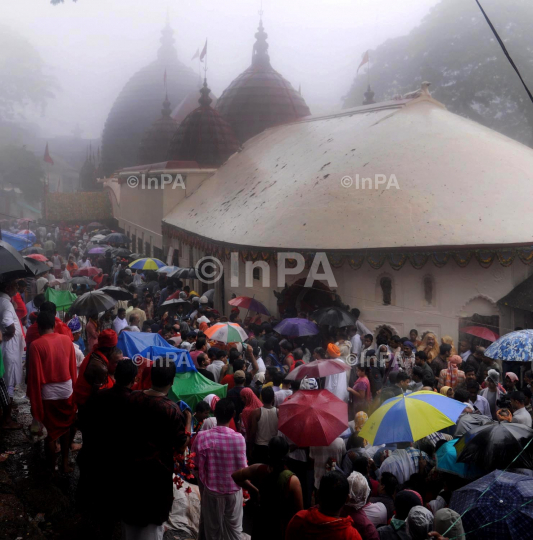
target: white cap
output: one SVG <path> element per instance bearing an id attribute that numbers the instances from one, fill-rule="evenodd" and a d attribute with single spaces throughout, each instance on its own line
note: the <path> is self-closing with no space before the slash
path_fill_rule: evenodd
<path id="1" fill-rule="evenodd" d="M 208 303 L 208 299 L 205 295 L 201 297 L 200 298 L 200 303 L 202 304 L 206 304 Z"/>

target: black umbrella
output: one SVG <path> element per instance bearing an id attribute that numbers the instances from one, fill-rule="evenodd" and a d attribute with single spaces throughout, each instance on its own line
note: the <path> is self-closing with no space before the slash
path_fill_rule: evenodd
<path id="1" fill-rule="evenodd" d="M 517 460 L 512 463 L 515 458 L 521 453 L 527 442 L 533 438 L 533 429 L 522 424 L 505 422 L 497 422 L 477 427 L 463 435 L 455 445 L 457 452 L 457 462 L 474 464 L 486 470 L 505 469 L 511 465 L 520 468 L 533 468 L 533 443 L 523 452 Z"/>
<path id="2" fill-rule="evenodd" d="M 139 253 L 131 253 L 127 258 L 134 260 L 140 259 L 144 257 L 144 255 Z"/>
<path id="3" fill-rule="evenodd" d="M 480 414 L 468 413 L 469 414 L 464 414 L 458 419 L 455 430 L 454 435 L 455 438 L 459 438 L 466 433 L 471 431 L 473 428 L 490 424 L 495 421 L 490 418 Z"/>
<path id="4" fill-rule="evenodd" d="M 108 310 L 112 308 L 116 305 L 117 301 L 108 295 L 100 291 L 91 291 L 79 296 L 74 302 L 69 310 L 71 314 L 84 315 L 90 315 L 94 313 L 100 313 Z"/>
<path id="5" fill-rule="evenodd" d="M 113 257 L 128 257 L 131 255 L 131 251 L 129 249 L 123 248 L 109 248 L 109 249 L 105 251 L 110 252 Z"/>
<path id="6" fill-rule="evenodd" d="M 4 241 L 0 240 L 0 281 L 6 282 L 14 279 L 26 277 L 33 277 L 34 273 L 27 267 L 26 262 L 13 246 Z"/>
<path id="7" fill-rule="evenodd" d="M 40 254 L 44 254 L 44 249 L 39 247 L 30 247 L 22 250 L 21 253 L 23 255 Z"/>
<path id="8" fill-rule="evenodd" d="M 189 301 L 182 299 L 171 299 L 173 300 L 168 300 L 163 303 L 159 307 L 159 311 L 162 312 L 168 311 L 172 313 L 176 312 L 179 306 L 183 306 L 183 313 L 188 313 L 193 305 Z"/>
<path id="9" fill-rule="evenodd" d="M 133 294 L 126 290 L 120 287 L 112 286 L 107 286 L 102 288 L 98 290 L 102 292 L 117 300 L 133 300 Z"/>
<path id="10" fill-rule="evenodd" d="M 85 285 L 91 287 L 95 286 L 97 282 L 95 282 L 89 278 L 84 276 L 79 276 L 72 278 L 69 282 L 70 284 L 75 285 Z"/>
<path id="11" fill-rule="evenodd" d="M 320 325 L 325 325 L 337 327 L 354 326 L 356 323 L 356 319 L 352 314 L 345 310 L 337 307 L 328 307 L 326 308 L 322 308 L 313 312 L 311 319 Z"/>
<path id="12" fill-rule="evenodd" d="M 28 270 L 35 276 L 50 271 L 50 266 L 46 263 L 42 261 L 38 261 L 30 257 L 24 257 L 25 264 Z"/>
<path id="13" fill-rule="evenodd" d="M 177 270 L 172 273 L 167 275 L 167 277 L 170 277 L 182 279 L 196 279 L 197 277 L 196 269 L 194 268 L 178 268 Z"/>
<path id="14" fill-rule="evenodd" d="M 126 235 L 121 233 L 112 233 L 107 235 L 104 239 L 105 242 L 109 243 L 120 244 L 124 244 L 129 243 L 131 242 L 130 238 Z"/>
<path id="15" fill-rule="evenodd" d="M 206 291 L 202 296 L 204 296 L 207 298 L 209 302 L 213 302 L 214 301 L 215 289 L 210 289 Z"/>

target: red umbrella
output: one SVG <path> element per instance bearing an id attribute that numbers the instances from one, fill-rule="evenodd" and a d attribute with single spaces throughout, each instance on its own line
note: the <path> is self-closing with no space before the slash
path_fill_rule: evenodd
<path id="1" fill-rule="evenodd" d="M 339 361 L 331 359 L 322 359 L 320 360 L 316 360 L 298 367 L 288 374 L 285 378 L 287 380 L 299 380 L 305 377 L 316 378 L 316 379 L 344 372 L 350 371 L 351 367 Z"/>
<path id="2" fill-rule="evenodd" d="M 460 329 L 460 332 L 475 336 L 491 342 L 498 340 L 500 336 L 493 331 L 488 328 L 484 327 L 476 326 L 469 326 Z"/>
<path id="3" fill-rule="evenodd" d="M 48 258 L 41 254 L 31 254 L 26 256 L 35 260 L 43 262 L 47 262 L 48 260 Z"/>
<path id="4" fill-rule="evenodd" d="M 270 314 L 266 307 L 261 303 L 253 298 L 242 296 L 234 298 L 228 302 L 230 305 L 247 309 L 254 312 L 263 314 L 269 316 Z"/>
<path id="5" fill-rule="evenodd" d="M 342 433 L 348 428 L 348 409 L 347 404 L 339 399 L 333 394 L 327 390 L 300 390 L 285 400 L 279 407 L 279 421 L 278 428 L 283 433 L 299 447 L 320 446 L 328 446 Z"/>
<path id="6" fill-rule="evenodd" d="M 72 273 L 72 276 L 78 276 L 93 277 L 99 274 L 100 270 L 98 268 L 94 267 L 82 267 Z"/>

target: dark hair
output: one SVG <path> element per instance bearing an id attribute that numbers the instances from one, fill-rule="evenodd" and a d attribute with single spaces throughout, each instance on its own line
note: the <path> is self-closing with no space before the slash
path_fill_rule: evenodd
<path id="1" fill-rule="evenodd" d="M 274 391 L 272 387 L 263 387 L 261 391 L 261 397 L 264 404 L 272 404 L 274 403 L 275 395 Z"/>
<path id="2" fill-rule="evenodd" d="M 57 311 L 56 304 L 52 302 L 48 301 L 44 301 L 46 302 L 43 302 L 40 308 L 40 312 L 46 312 L 53 313 L 54 317 L 55 317 Z"/>
<path id="3" fill-rule="evenodd" d="M 367 334 L 363 336 L 365 337 L 363 338 L 369 339 L 373 341 L 373 339 L 374 339 L 372 334 Z"/>
<path id="4" fill-rule="evenodd" d="M 280 473 L 284 470 L 286 458 L 289 452 L 289 445 L 286 439 L 280 436 L 276 436 L 271 438 L 268 445 L 268 464 L 274 469 L 272 474 L 274 479 L 277 481 Z"/>
<path id="5" fill-rule="evenodd" d="M 37 323 L 39 331 L 42 332 L 46 330 L 53 329 L 55 328 L 55 313 L 47 311 L 40 311 L 37 317 Z"/>
<path id="6" fill-rule="evenodd" d="M 245 361 L 241 358 L 239 358 L 234 360 L 233 365 L 234 372 L 241 370 L 244 370 Z"/>
<path id="7" fill-rule="evenodd" d="M 124 307 L 120 307 L 119 309 L 118 307 L 117 314 L 118 315 L 119 313 L 126 312 L 126 309 Z"/>
<path id="8" fill-rule="evenodd" d="M 480 387 L 479 383 L 475 380 L 474 380 L 471 379 L 466 381 L 466 388 L 475 390 L 476 392 L 479 391 Z"/>
<path id="9" fill-rule="evenodd" d="M 138 373 L 138 368 L 136 364 L 130 359 L 125 359 L 117 363 L 117 364 L 114 376 L 117 385 L 125 387 L 132 383 L 135 379 Z"/>
<path id="10" fill-rule="evenodd" d="M 291 351 L 293 350 L 293 346 L 291 342 L 285 339 L 283 339 L 279 344 L 280 349 L 282 348 L 286 350 Z"/>
<path id="11" fill-rule="evenodd" d="M 204 353 L 200 353 L 197 357 L 196 359 L 197 363 L 200 367 L 202 367 L 206 361 L 206 356 Z"/>
<path id="12" fill-rule="evenodd" d="M 176 372 L 176 366 L 174 362 L 167 363 L 165 362 L 154 362 L 154 363 L 151 369 L 151 380 L 153 385 L 160 388 L 165 387 L 173 383 Z"/>
<path id="13" fill-rule="evenodd" d="M 360 314 L 360 310 L 356 308 L 353 308 L 351 311 L 352 314 L 356 319 L 359 318 Z"/>
<path id="14" fill-rule="evenodd" d="M 386 494 L 390 497 L 394 497 L 395 494 L 398 488 L 399 483 L 398 480 L 394 474 L 387 472 L 383 472 L 381 476 L 380 482 L 384 489 Z"/>
<path id="15" fill-rule="evenodd" d="M 464 370 L 464 372 L 465 374 L 471 372 L 476 372 L 476 371 L 475 367 L 471 364 L 467 364 Z"/>
<path id="16" fill-rule="evenodd" d="M 399 342 L 401 340 L 400 336 L 396 335 L 393 335 L 390 339 L 392 340 L 390 341 L 394 341 Z"/>
<path id="17" fill-rule="evenodd" d="M 284 376 L 283 378 L 283 376 L 277 369 L 275 372 L 271 374 L 272 378 L 273 386 L 279 386 L 282 384 Z"/>
<path id="18" fill-rule="evenodd" d="M 208 412 L 211 410 L 209 405 L 205 402 L 202 400 L 197 403 L 195 408 L 195 412 L 200 413 Z"/>
<path id="19" fill-rule="evenodd" d="M 411 329 L 409 333 L 416 333 L 414 334 L 418 335 L 418 331 L 415 329 Z"/>
<path id="20" fill-rule="evenodd" d="M 313 352 L 317 355 L 322 358 L 325 358 L 326 356 L 326 351 L 321 347 L 316 347 Z"/>
<path id="21" fill-rule="evenodd" d="M 522 391 L 525 397 L 529 399 L 531 399 L 533 395 L 531 388 L 525 387 Z"/>
<path id="22" fill-rule="evenodd" d="M 319 505 L 320 510 L 327 514 L 335 514 L 343 507 L 346 502 L 349 492 L 349 485 L 345 476 L 341 472 L 333 471 L 327 473 L 322 477 L 318 493 Z"/>
<path id="23" fill-rule="evenodd" d="M 235 360 L 241 357 L 241 353 L 239 352 L 237 348 L 231 348 L 229 352 L 228 358 L 228 362 L 231 364 L 233 364 Z"/>
<path id="24" fill-rule="evenodd" d="M 445 355 L 446 353 L 451 351 L 452 349 L 451 345 L 447 344 L 442 344 L 441 346 L 440 344 L 439 351 L 440 355 Z"/>
<path id="25" fill-rule="evenodd" d="M 226 424 L 229 423 L 234 416 L 235 412 L 235 406 L 232 400 L 227 398 L 223 398 L 218 401 L 215 406 L 215 415 L 218 425 Z"/>
<path id="26" fill-rule="evenodd" d="M 346 449 L 349 450 L 356 448 L 364 448 L 365 444 L 364 443 L 364 439 L 360 437 L 357 433 L 353 432 L 346 442 Z"/>
<path id="27" fill-rule="evenodd" d="M 418 366 L 414 366 L 412 371 L 412 375 L 414 376 L 416 375 L 422 382 L 425 373 L 423 369 L 422 368 Z"/>
<path id="28" fill-rule="evenodd" d="M 395 498 L 395 502 L 396 518 L 401 520 L 405 520 L 411 509 L 415 506 L 419 506 L 421 503 L 419 496 L 415 493 L 411 491 L 407 490 L 403 490 L 398 493 Z"/>
<path id="29" fill-rule="evenodd" d="M 422 382 L 423 386 L 426 386 L 434 388 L 435 384 L 435 378 L 431 375 L 428 374 L 423 377 Z"/>
<path id="30" fill-rule="evenodd" d="M 363 455 L 359 455 L 354 459 L 352 461 L 352 472 L 358 472 L 367 478 L 368 474 L 369 462 L 367 456 Z"/>
<path id="31" fill-rule="evenodd" d="M 533 379 L 533 371 L 531 370 L 529 370 L 524 373 L 524 377 L 528 377 L 529 379 Z"/>
<path id="32" fill-rule="evenodd" d="M 396 383 L 399 383 L 410 379 L 409 375 L 407 373 L 402 371 L 403 372 L 397 372 L 396 379 Z"/>
<path id="33" fill-rule="evenodd" d="M 38 308 L 40 308 L 45 301 L 45 296 L 42 292 L 41 294 L 36 295 L 33 300 L 34 305 Z"/>
<path id="34" fill-rule="evenodd" d="M 202 347 L 206 346 L 207 342 L 206 338 L 204 337 L 198 337 L 196 341 L 196 350 L 200 350 Z"/>
<path id="35" fill-rule="evenodd" d="M 226 351 L 222 350 L 218 350 L 218 351 L 216 355 L 216 359 L 219 360 L 222 358 L 226 357 L 228 353 Z"/>
<path id="36" fill-rule="evenodd" d="M 522 404 L 526 403 L 525 402 L 525 396 L 523 392 L 519 391 L 514 391 L 510 393 L 509 398 L 512 400 L 517 401 Z"/>
<path id="37" fill-rule="evenodd" d="M 470 400 L 470 395 L 468 391 L 462 388 L 458 388 L 454 393 L 454 395 L 453 399 L 462 403 L 467 402 Z"/>
<path id="38" fill-rule="evenodd" d="M 418 351 L 415 353 L 415 357 L 419 358 L 420 360 L 427 361 L 427 354 L 423 351 Z"/>
<path id="39" fill-rule="evenodd" d="M 297 348 L 293 350 L 293 356 L 295 360 L 295 361 L 300 360 L 302 360 L 304 355 L 304 351 L 300 348 Z"/>

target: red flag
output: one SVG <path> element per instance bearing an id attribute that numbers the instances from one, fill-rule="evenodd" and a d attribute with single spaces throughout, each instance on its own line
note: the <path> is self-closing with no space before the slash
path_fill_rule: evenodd
<path id="1" fill-rule="evenodd" d="M 369 62 L 369 51 L 367 50 L 364 54 L 361 62 L 357 70 L 357 74 L 359 71 L 359 70 L 361 67 Z"/>
<path id="2" fill-rule="evenodd" d="M 203 49 L 200 55 L 200 61 L 204 62 L 203 61 L 203 60 L 207 52 L 207 38 Z"/>
<path id="3" fill-rule="evenodd" d="M 196 52 L 191 59 L 192 60 L 194 60 L 200 56 L 200 52 L 199 47 Z"/>
<path id="4" fill-rule="evenodd" d="M 44 161 L 49 164 L 54 165 L 54 162 L 49 153 L 48 144 L 47 142 L 45 149 L 44 157 Z"/>

